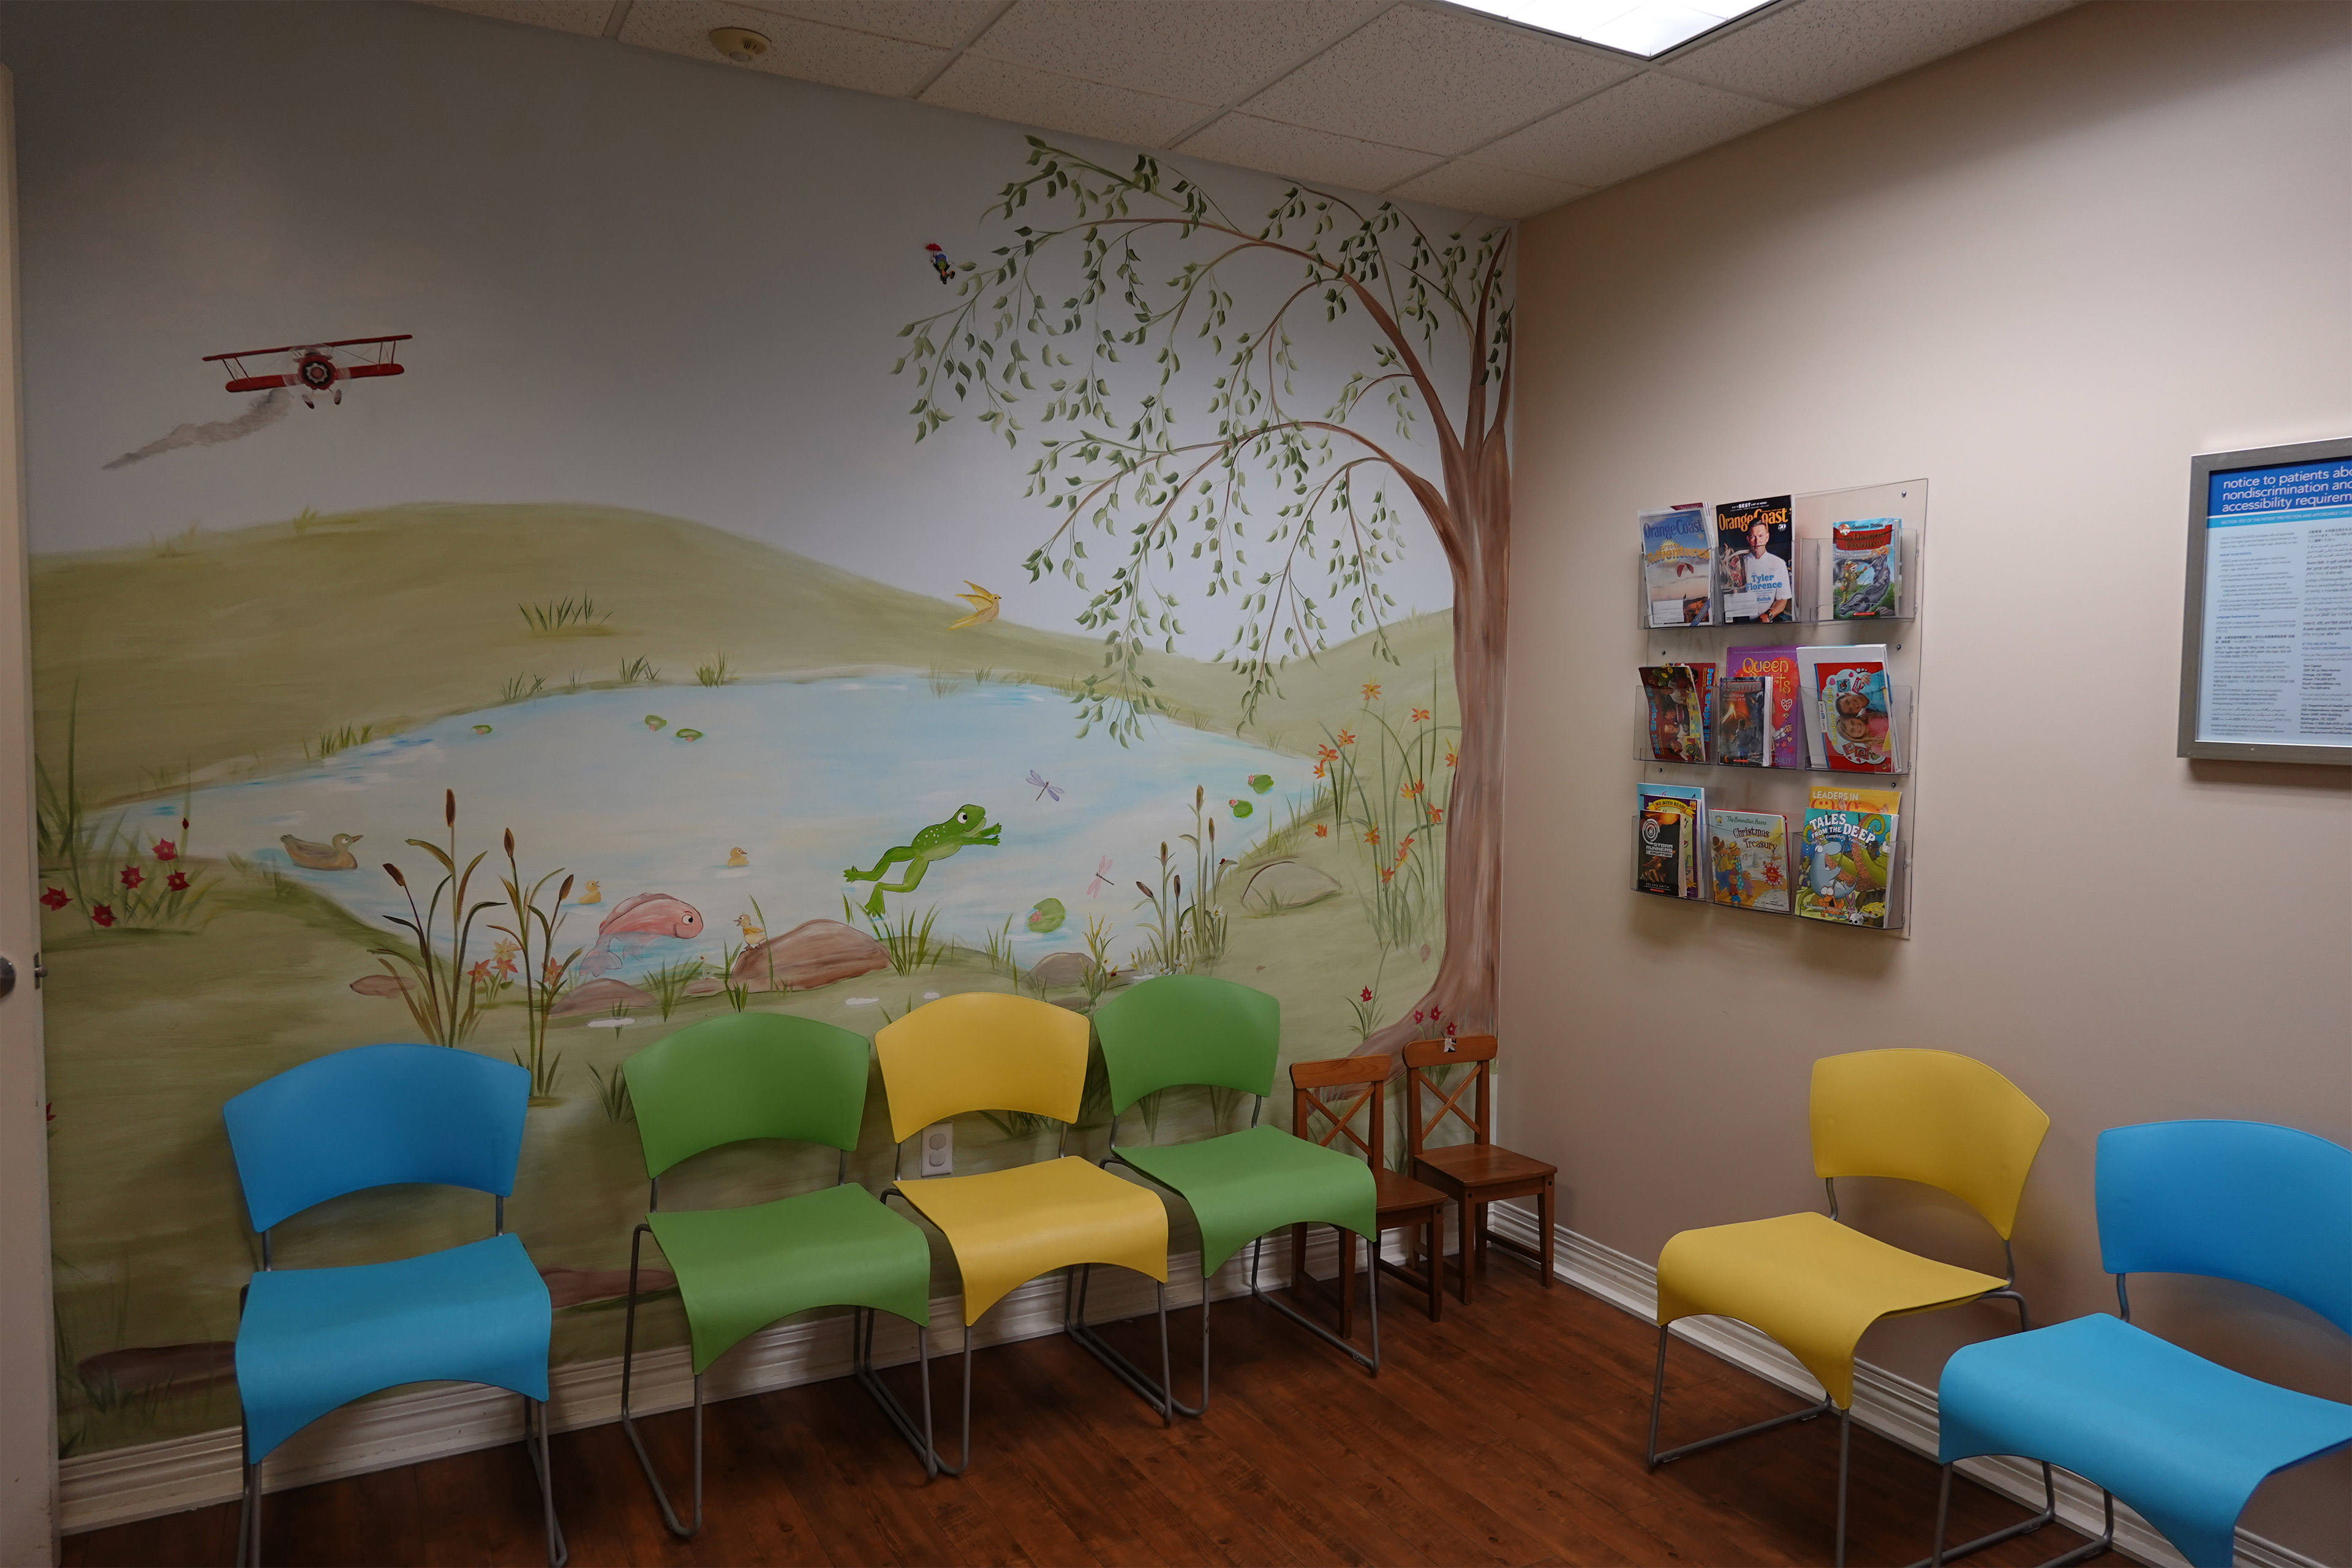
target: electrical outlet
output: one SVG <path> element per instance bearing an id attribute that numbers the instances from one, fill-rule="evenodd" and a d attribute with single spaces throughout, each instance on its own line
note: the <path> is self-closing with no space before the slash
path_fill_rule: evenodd
<path id="1" fill-rule="evenodd" d="M 952 1122 L 942 1121 L 926 1128 L 919 1136 L 919 1175 L 924 1177 L 951 1175 L 953 1153 Z"/>

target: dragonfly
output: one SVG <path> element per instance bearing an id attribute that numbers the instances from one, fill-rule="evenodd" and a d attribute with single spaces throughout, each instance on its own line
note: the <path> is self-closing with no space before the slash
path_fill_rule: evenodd
<path id="1" fill-rule="evenodd" d="M 1063 798 L 1065 791 L 1044 778 L 1034 769 L 1029 772 L 1026 782 L 1038 789 L 1037 799 L 1042 799 L 1050 795 L 1057 803 Z"/>
<path id="2" fill-rule="evenodd" d="M 1099 858 L 1097 872 L 1088 887 L 1088 897 L 1097 896 L 1102 888 L 1110 886 L 1109 876 L 1112 867 L 1112 858 L 1105 855 Z"/>

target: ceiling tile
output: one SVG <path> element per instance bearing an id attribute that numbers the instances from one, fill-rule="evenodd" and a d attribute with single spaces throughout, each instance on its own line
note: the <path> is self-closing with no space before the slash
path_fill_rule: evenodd
<path id="1" fill-rule="evenodd" d="M 971 46 L 973 52 L 1059 73 L 1213 105 L 1229 104 L 1349 31 L 1380 9 L 1389 0 L 1187 0 L 1182 4 L 1139 4 L 1135 0 L 1017 0 L 1007 14 Z"/>
<path id="2" fill-rule="evenodd" d="M 1673 58 L 1668 68 L 1677 76 L 1802 107 L 1816 105 L 2063 10 L 2074 0 L 1801 0 Z"/>
<path id="3" fill-rule="evenodd" d="M 1244 105 L 1255 115 L 1363 139 L 1458 153 L 1634 72 L 1634 65 L 1499 23 L 1404 4 L 1391 9 Z"/>
<path id="4" fill-rule="evenodd" d="M 957 47 L 999 8 L 1002 0 L 743 0 L 749 8 L 823 23 L 851 30 L 950 48 Z M 639 4 L 662 3 L 658 0 L 638 0 Z"/>
<path id="5" fill-rule="evenodd" d="M 1712 88 L 1656 74 L 1646 74 L 1611 88 L 1477 151 L 1479 162 L 1591 187 L 1604 186 L 1740 135 L 1794 111 Z"/>
<path id="6" fill-rule="evenodd" d="M 537 26 L 592 37 L 601 36 L 613 8 L 613 0 L 425 0 L 425 4 L 450 10 Z"/>
<path id="7" fill-rule="evenodd" d="M 725 65 L 709 41 L 709 31 L 722 25 L 747 27 L 769 37 L 773 47 L 760 61 L 733 68 L 756 70 L 879 94 L 906 97 L 949 56 L 942 49 L 849 30 L 718 0 L 641 0 L 632 7 L 620 36 L 621 41 Z"/>
<path id="8" fill-rule="evenodd" d="M 1387 190 L 1388 196 L 1433 205 L 1465 213 L 1514 220 L 1551 209 L 1591 193 L 1589 188 L 1458 159 Z"/>
<path id="9" fill-rule="evenodd" d="M 979 58 L 967 52 L 921 95 L 921 101 L 1004 121 L 1148 148 L 1161 148 L 1212 110 L 1202 105 L 1065 77 L 1004 60 Z"/>
<path id="10" fill-rule="evenodd" d="M 1231 112 L 1182 143 L 1182 153 L 1281 175 L 1286 178 L 1364 191 L 1380 191 L 1440 163 L 1433 155 Z"/>

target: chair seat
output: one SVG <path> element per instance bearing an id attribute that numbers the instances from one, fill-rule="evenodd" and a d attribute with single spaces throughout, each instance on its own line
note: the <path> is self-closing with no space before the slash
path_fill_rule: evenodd
<path id="1" fill-rule="evenodd" d="M 257 1462 L 300 1428 L 343 1403 L 406 1383 L 446 1380 L 488 1384 L 541 1401 L 547 1400 L 552 1301 L 519 1237 L 509 1234 L 411 1258 L 357 1267 L 264 1271 L 253 1274 L 235 1342 L 236 1381 L 246 1416 L 248 1461 Z"/>
<path id="2" fill-rule="evenodd" d="M 2130 1503 L 2200 1568 L 2227 1568 L 2233 1557 L 2235 1520 L 2264 1477 L 2352 1442 L 2352 1406 L 2275 1386 L 2226 1369 L 2113 1317 L 2098 1315 L 1964 1347 L 1949 1358 L 1939 1386 L 1940 1458 L 1944 1462 L 1991 1454 L 2046 1460 L 2091 1479 Z"/>
<path id="3" fill-rule="evenodd" d="M 1073 1155 L 1003 1171 L 963 1176 L 898 1181 L 896 1187 L 946 1238 L 961 1270 L 965 1323 L 971 1324 L 1016 1286 L 1057 1268 L 1091 1262 L 1124 1266 L 1165 1283 L 1169 1266 L 1167 1210 L 1157 1195 Z"/>
<path id="4" fill-rule="evenodd" d="M 1522 1184 L 1538 1184 L 1556 1175 L 1555 1166 L 1491 1144 L 1472 1143 L 1438 1147 L 1425 1147 L 1414 1157 L 1415 1173 L 1429 1182 L 1458 1191 Z"/>
<path id="5" fill-rule="evenodd" d="M 1193 1211 L 1201 1235 L 1202 1270 L 1212 1274 L 1244 1244 L 1295 1223 L 1329 1223 L 1366 1237 L 1376 1235 L 1376 1185 L 1370 1168 L 1360 1160 L 1270 1126 L 1260 1127 L 1191 1143 L 1118 1149 L 1118 1158 L 1181 1194 Z"/>
<path id="6" fill-rule="evenodd" d="M 1385 1168 L 1374 1169 L 1377 1213 L 1384 1225 L 1391 1215 L 1402 1215 L 1443 1205 L 1449 1201 L 1444 1193 L 1410 1176 Z"/>
<path id="7" fill-rule="evenodd" d="M 889 1311 L 921 1326 L 929 1322 L 930 1257 L 925 1235 L 910 1219 L 891 1211 L 860 1186 L 845 1184 L 756 1205 L 716 1210 L 656 1212 L 646 1218 L 675 1275 L 692 1333 L 694 1371 L 698 1375 L 744 1337 L 784 1317 L 822 1306 L 860 1306 Z"/>
<path id="8" fill-rule="evenodd" d="M 1737 1318 L 1764 1332 L 1792 1353 L 1821 1382 L 1839 1409 L 1851 1407 L 1853 1351 L 1864 1332 L 1882 1317 L 1961 1303 L 2003 1287 L 2002 1279 L 1920 1258 L 1816 1214 L 1802 1213 L 1680 1233 L 1666 1242 L 1658 1264 L 1658 1320 L 1662 1326 L 1693 1314 Z"/>

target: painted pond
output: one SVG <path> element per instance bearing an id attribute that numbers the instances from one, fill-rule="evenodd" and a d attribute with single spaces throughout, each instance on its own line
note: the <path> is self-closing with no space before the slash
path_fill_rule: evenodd
<path id="1" fill-rule="evenodd" d="M 443 839 L 443 790 L 457 792 L 461 846 L 496 850 L 500 829 L 512 826 L 527 876 L 562 866 L 579 879 L 558 949 L 597 944 L 599 926 L 635 894 L 667 894 L 700 913 L 699 936 L 618 942 L 608 949 L 619 977 L 696 955 L 717 963 L 757 899 L 771 935 L 811 918 L 842 918 L 845 891 L 861 906 L 874 885 L 843 879 L 971 804 L 1002 826 L 1002 840 L 931 864 L 915 891 L 887 895 L 887 914 L 939 909 L 937 933 L 976 946 L 1009 917 L 1022 961 L 1080 945 L 1087 914 L 1113 918 L 1121 962 L 1133 944 L 1137 880 L 1157 882 L 1157 851 L 1164 839 L 1189 868 L 1193 787 L 1203 786 L 1217 817 L 1220 855 L 1236 858 L 1311 794 L 1310 763 L 1240 740 L 1166 722 L 1131 751 L 1096 734 L 1078 740 L 1069 700 L 1049 688 L 958 680 L 950 688 L 917 677 L 583 690 L 449 718 L 284 775 L 198 790 L 191 812 L 197 854 L 237 853 L 298 879 L 379 927 L 408 906 L 380 866 L 392 858 L 428 890 L 438 872 L 405 838 Z M 357 836 L 355 869 L 309 869 L 291 859 L 280 836 L 327 845 L 339 834 Z M 1068 912 L 1059 931 L 1029 931 L 1028 913 L 1050 897 Z M 175 826 L 178 802 L 157 802 L 153 817 Z M 499 896 L 487 860 L 475 896 Z M 1237 798 L 1254 808 L 1244 821 L 1227 804 Z"/>

